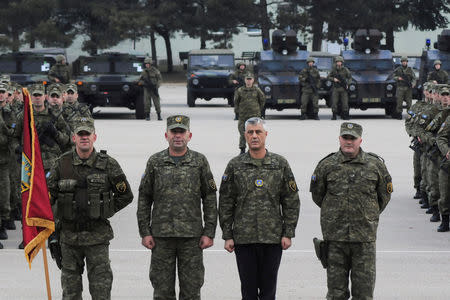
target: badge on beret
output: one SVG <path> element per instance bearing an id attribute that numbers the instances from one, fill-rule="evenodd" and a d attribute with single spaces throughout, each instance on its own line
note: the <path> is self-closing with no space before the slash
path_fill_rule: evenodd
<path id="1" fill-rule="evenodd" d="M 127 187 L 126 183 L 124 182 L 126 181 L 122 181 L 120 182 L 115 185 L 117 190 L 118 190 L 119 193 L 124 193 L 126 191 Z"/>
<path id="2" fill-rule="evenodd" d="M 348 125 L 347 123 L 347 128 L 350 129 L 354 128 L 353 127 L 353 124 L 349 123 Z"/>
<path id="3" fill-rule="evenodd" d="M 208 182 L 208 183 L 211 188 L 211 189 L 216 190 L 217 190 L 217 189 L 214 179 L 210 179 Z"/>
<path id="4" fill-rule="evenodd" d="M 288 184 L 289 184 L 289 188 L 294 192 L 298 191 L 297 190 L 297 186 L 294 180 L 290 180 Z"/>
<path id="5" fill-rule="evenodd" d="M 175 120 L 177 123 L 181 123 L 182 121 L 182 117 L 181 116 L 177 116 L 175 119 Z"/>
<path id="6" fill-rule="evenodd" d="M 226 174 L 225 173 L 222 177 L 222 181 L 226 182 L 228 179 L 228 175 Z"/>
<path id="7" fill-rule="evenodd" d="M 387 185 L 387 191 L 390 195 L 393 191 L 393 186 L 392 182 L 388 182 Z"/>
<path id="8" fill-rule="evenodd" d="M 264 183 L 262 179 L 258 179 L 256 180 L 255 181 L 255 185 L 258 187 L 262 187 Z"/>

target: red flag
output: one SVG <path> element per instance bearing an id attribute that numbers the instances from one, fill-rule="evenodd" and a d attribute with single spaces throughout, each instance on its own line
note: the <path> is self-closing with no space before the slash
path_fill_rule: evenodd
<path id="1" fill-rule="evenodd" d="M 24 97 L 23 139 L 22 166 L 22 178 L 21 182 L 23 222 L 23 238 L 25 255 L 30 267 L 32 261 L 55 228 L 54 220 L 50 202 L 41 154 L 40 146 L 34 120 L 32 104 L 30 94 L 25 88 L 23 91 Z"/>

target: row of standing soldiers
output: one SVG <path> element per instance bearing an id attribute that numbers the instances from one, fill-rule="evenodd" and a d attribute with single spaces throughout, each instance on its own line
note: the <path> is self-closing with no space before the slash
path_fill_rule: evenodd
<path id="1" fill-rule="evenodd" d="M 0 179 L 2 188 L 0 190 L 0 240 L 8 239 L 7 230 L 16 230 L 15 220 L 21 220 L 21 189 L 22 142 L 24 97 L 22 88 L 19 84 L 9 81 L 8 76 L 2 76 L 2 82 L 0 82 Z M 34 120 L 40 144 L 43 163 L 45 172 L 49 171 L 52 165 L 61 154 L 72 149 L 71 134 L 74 129 L 80 122 L 93 121 L 89 108 L 78 102 L 77 86 L 72 84 L 53 83 L 46 87 L 41 82 L 28 87 L 32 103 Z M 0 242 L 0 250 L 4 246 Z M 19 248 L 24 247 L 21 242 Z"/>
<path id="2" fill-rule="evenodd" d="M 436 84 L 434 80 L 431 80 L 424 85 L 424 101 L 418 100 L 408 111 L 405 123 L 405 128 L 407 132 L 412 139 L 410 147 L 414 152 L 413 160 L 414 170 L 414 186 L 416 190 L 415 199 L 420 199 L 421 208 L 427 209 L 426 213 L 431 215 L 430 222 L 438 222 L 442 220 L 441 224 L 437 227 L 437 232 L 445 232 L 449 231 L 449 216 L 450 212 L 449 189 L 449 157 L 450 149 L 449 145 L 450 123 L 450 105 L 449 85 L 445 84 Z"/>

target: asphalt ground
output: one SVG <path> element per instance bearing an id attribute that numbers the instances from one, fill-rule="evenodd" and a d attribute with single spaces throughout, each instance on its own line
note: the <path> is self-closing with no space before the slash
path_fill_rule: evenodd
<path id="1" fill-rule="evenodd" d="M 412 157 L 413 153 L 408 147 L 410 140 L 404 130 L 404 122 L 384 117 L 384 110 L 372 109 L 367 111 L 351 110 L 352 121 L 360 124 L 364 127 L 362 148 L 366 151 L 373 152 L 384 158 L 393 179 L 394 191 L 392 199 L 380 219 L 377 244 L 377 279 L 374 299 L 406 299 L 417 300 L 450 298 L 450 233 L 437 233 L 438 224 L 429 222 L 429 215 L 419 208 L 418 201 L 413 199 Z M 341 121 L 331 121 L 331 109 L 321 108 L 319 114 L 321 121 L 308 120 L 298 121 L 299 110 L 267 111 L 268 136 L 267 149 L 285 156 L 290 164 L 300 190 L 301 210 L 293 246 L 284 252 L 279 272 L 277 299 L 324 299 L 326 294 L 326 273 L 313 252 L 312 238 L 321 236 L 319 221 L 319 209 L 313 202 L 308 191 L 311 174 L 319 161 L 328 154 L 338 150 L 338 137 Z M 110 219 L 116 236 L 111 242 L 110 255 L 114 276 L 112 299 L 152 299 L 152 288 L 148 276 L 151 253 L 141 246 L 137 228 L 136 213 L 139 182 L 149 155 L 168 147 L 164 137 L 165 121 L 157 121 L 153 110 L 150 122 L 134 119 L 134 112 L 124 108 L 102 108 L 99 113 L 96 108 L 97 150 L 104 149 L 120 163 L 132 187 L 135 198 L 132 204 Z M 186 104 L 186 87 L 182 84 L 162 85 L 160 92 L 162 99 L 162 114 L 164 118 L 173 114 L 184 114 L 190 116 L 192 136 L 190 148 L 205 154 L 208 159 L 217 184 L 219 183 L 227 162 L 238 153 L 237 121 L 233 121 L 233 109 L 227 106 L 225 99 L 197 100 L 197 107 L 189 108 Z M 0 299 L 47 299 L 46 294 L 42 253 L 39 253 L 29 270 L 23 251 L 15 249 L 21 240 L 20 230 L 8 231 L 10 238 L 2 242 L 5 247 L 0 253 Z M 220 228 L 217 228 L 214 247 L 204 251 L 204 261 L 206 270 L 205 283 L 202 289 L 202 299 L 240 299 L 240 285 L 234 254 L 227 253 L 223 248 Z M 60 272 L 48 254 L 53 299 L 61 299 Z M 84 275 L 84 299 L 90 299 L 86 271 Z"/>

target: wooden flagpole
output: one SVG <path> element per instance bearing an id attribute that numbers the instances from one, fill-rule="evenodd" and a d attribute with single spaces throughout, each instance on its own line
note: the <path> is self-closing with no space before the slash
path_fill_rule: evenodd
<path id="1" fill-rule="evenodd" d="M 50 283 L 49 276 L 48 265 L 46 247 L 46 243 L 45 240 L 42 244 L 42 249 L 44 265 L 45 272 L 46 286 L 47 290 L 48 300 L 52 300 L 51 293 Z"/>

